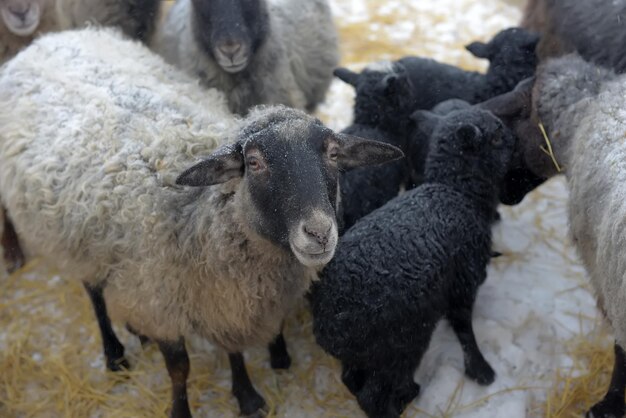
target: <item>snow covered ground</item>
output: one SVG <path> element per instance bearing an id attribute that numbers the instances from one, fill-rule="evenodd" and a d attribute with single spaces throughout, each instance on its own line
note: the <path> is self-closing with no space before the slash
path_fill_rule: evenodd
<path id="1" fill-rule="evenodd" d="M 563 178 L 551 180 L 515 208 L 502 208 L 502 220 L 495 228 L 495 249 L 505 254 L 493 262 L 476 304 L 474 323 L 479 346 L 498 374 L 494 384 L 483 388 L 464 378 L 461 348 L 447 324 L 440 325 L 415 377 L 422 387 L 421 395 L 407 408 L 406 417 L 544 417 L 543 400 L 553 384 L 556 369 L 569 369 L 576 361 L 568 355 L 568 343 L 575 336 L 588 333 L 597 326 L 599 317 L 582 268 L 568 240 L 565 205 L 567 194 Z M 124 331 L 119 331 L 134 369 L 121 377 L 105 373 L 96 325 L 79 283 L 57 275 L 51 267 L 35 262 L 21 274 L 0 278 L 0 417 L 145 417 L 164 416 L 169 404 L 169 380 L 157 349 L 152 347 L 142 350 L 137 341 Z M 398 57 L 409 53 L 428 56 L 466 68 L 483 69 L 486 63 L 472 58 L 461 46 L 477 39 L 486 40 L 500 29 L 517 24 L 521 15 L 519 5 L 499 0 L 331 0 L 341 32 L 343 64 L 357 67 L 377 59 Z M 271 406 L 271 417 L 362 417 L 355 401 L 340 383 L 337 364 L 313 344 L 307 312 L 301 312 L 288 322 L 286 336 L 294 361 L 291 371 L 276 373 L 269 369 L 265 349 L 256 349 L 246 353 L 252 380 Z M 229 392 L 229 371 L 225 356 L 199 340 L 192 343 L 191 405 L 196 417 L 237 417 L 237 407 Z M 352 89 L 335 81 L 319 116 L 335 129 L 350 124 Z"/>

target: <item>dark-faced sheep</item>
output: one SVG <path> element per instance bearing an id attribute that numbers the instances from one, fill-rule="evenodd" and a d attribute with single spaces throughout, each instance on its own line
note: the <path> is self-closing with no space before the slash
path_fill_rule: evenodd
<path id="1" fill-rule="evenodd" d="M 339 171 L 400 158 L 401 150 L 384 144 L 335 133 L 307 114 L 280 106 L 255 109 L 244 120 L 231 115 L 222 92 L 198 89 L 198 83 L 164 62 L 139 43 L 128 40 L 117 30 L 92 28 L 42 36 L 0 70 L 0 196 L 25 244 L 36 253 L 60 263 L 62 271 L 104 294 L 111 317 L 159 344 L 173 383 L 172 417 L 190 417 L 186 388 L 189 365 L 184 339 L 197 334 L 228 351 L 233 375 L 233 391 L 243 414 L 254 414 L 266 404 L 249 381 L 241 352 L 250 345 L 271 343 L 278 334 L 285 315 L 308 288 L 318 269 L 332 259 L 338 238 L 336 216 Z M 113 332 L 105 322 L 102 338 Z M 284 349 L 270 353 L 287 355 Z"/>
<path id="2" fill-rule="evenodd" d="M 497 200 L 499 181 L 505 174 L 514 146 L 514 138 L 496 117 L 483 110 L 469 109 L 453 112 L 441 118 L 429 113 L 422 114 L 426 126 L 433 117 L 438 120 L 431 139 L 432 147 L 428 159 L 424 184 L 397 197 L 359 221 L 343 235 L 334 258 L 322 272 L 320 281 L 313 285 L 310 297 L 314 320 L 313 327 L 317 341 L 327 352 L 340 360 L 343 368 L 342 379 L 369 417 L 385 418 L 398 417 L 404 408 L 419 393 L 419 386 L 413 380 L 413 374 L 429 344 L 432 332 L 442 318 L 449 320 L 463 347 L 467 376 L 482 384 L 492 383 L 495 374 L 480 352 L 474 336 L 471 319 L 473 304 L 478 288 L 486 278 L 486 268 L 491 255 L 491 223 Z"/>
<path id="3" fill-rule="evenodd" d="M 178 0 L 170 12 L 162 29 L 154 41 L 154 49 L 165 57 L 167 61 L 200 78 L 206 86 L 220 89 L 226 93 L 231 110 L 239 114 L 246 114 L 251 106 L 261 104 L 283 104 L 291 107 L 313 111 L 324 98 L 332 78 L 332 72 L 339 60 L 337 35 L 327 0 Z"/>

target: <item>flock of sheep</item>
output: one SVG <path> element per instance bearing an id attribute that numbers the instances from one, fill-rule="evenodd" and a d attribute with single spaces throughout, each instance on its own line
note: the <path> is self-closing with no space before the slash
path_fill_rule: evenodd
<path id="1" fill-rule="evenodd" d="M 594 418 L 623 417 L 626 411 L 626 258 L 619 258 L 626 250 L 626 81 L 623 77 L 626 1 L 529 0 L 522 27 L 503 30 L 488 43 L 474 42 L 466 49 L 491 63 L 486 74 L 471 72 L 415 56 L 370 65 L 359 73 L 339 67 L 338 39 L 327 0 L 178 0 L 159 25 L 160 0 L 0 0 L 0 197 L 5 215 L 2 243 L 8 264 L 15 269 L 23 263 L 23 250 L 54 260 L 66 274 L 82 280 L 93 305 L 100 328 L 107 367 L 112 371 L 130 367 L 111 324 L 110 316 L 144 341 L 156 341 L 163 355 L 172 383 L 171 417 L 191 417 L 186 388 L 190 368 L 184 338 L 197 334 L 228 352 L 232 373 L 232 391 L 244 416 L 263 416 L 266 403 L 251 383 L 241 352 L 252 345 L 268 344 L 272 368 L 288 368 L 291 362 L 282 333 L 282 323 L 300 298 L 307 297 L 312 311 L 315 337 L 322 348 L 342 362 L 342 379 L 368 417 L 398 417 L 421 390 L 413 377 L 438 322 L 447 318 L 462 345 L 467 378 L 487 386 L 497 377 L 477 346 L 472 326 L 473 303 L 491 257 L 491 226 L 499 220 L 498 203 L 515 204 L 549 177 L 563 172 L 569 180 L 571 232 L 604 313 L 615 334 L 615 367 L 607 395 L 587 413 Z M 323 99 L 334 75 L 356 89 L 353 125 L 334 133 L 310 114 Z"/>

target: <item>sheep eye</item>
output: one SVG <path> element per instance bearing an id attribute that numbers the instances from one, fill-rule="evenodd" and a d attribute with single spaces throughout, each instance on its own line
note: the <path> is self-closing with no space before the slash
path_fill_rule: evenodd
<path id="1" fill-rule="evenodd" d="M 335 162 L 338 160 L 338 150 L 337 146 L 331 145 L 328 150 L 327 153 L 327 157 L 330 161 Z"/>
<path id="2" fill-rule="evenodd" d="M 248 163 L 248 168 L 252 171 L 256 171 L 256 172 L 264 170 L 266 168 L 264 164 L 256 157 L 249 157 L 248 160 L 247 165 Z"/>
<path id="3" fill-rule="evenodd" d="M 502 137 L 499 135 L 495 136 L 491 139 L 491 144 L 496 147 L 498 147 L 502 145 L 503 143 Z"/>

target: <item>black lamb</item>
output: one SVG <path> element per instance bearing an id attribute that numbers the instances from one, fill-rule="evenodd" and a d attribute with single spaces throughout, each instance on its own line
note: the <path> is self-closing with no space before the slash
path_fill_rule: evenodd
<path id="1" fill-rule="evenodd" d="M 429 126 L 432 118 L 439 118 L 432 136 L 424 184 L 397 197 L 359 221 L 342 237 L 334 258 L 322 272 L 320 281 L 314 284 L 310 298 L 314 321 L 313 328 L 317 341 L 325 350 L 342 362 L 342 379 L 369 417 L 385 418 L 398 417 L 409 402 L 418 395 L 420 389 L 413 376 L 430 341 L 433 330 L 442 318 L 447 318 L 461 343 L 465 358 L 466 375 L 481 384 L 491 384 L 496 375 L 480 352 L 475 339 L 471 321 L 473 305 L 479 286 L 484 282 L 491 251 L 491 217 L 497 204 L 498 186 L 508 167 L 515 140 L 499 119 L 483 109 L 471 108 L 454 112 L 442 117 L 426 112 L 422 115 Z"/>
<path id="2" fill-rule="evenodd" d="M 434 60 L 420 57 L 404 57 L 388 67 L 395 71 L 399 63 L 408 75 L 413 89 L 412 92 L 405 91 L 400 93 L 411 98 L 398 103 L 412 106 L 411 109 L 383 109 L 382 114 L 391 115 L 390 124 L 403 124 L 402 117 L 416 110 L 433 108 L 437 104 L 448 99 L 457 98 L 472 104 L 478 103 L 511 90 L 522 80 L 533 75 L 537 64 L 535 49 L 540 39 L 538 35 L 520 28 L 509 28 L 498 33 L 489 43 L 473 42 L 465 47 L 476 57 L 489 59 L 490 63 L 487 74 L 471 71 L 466 71 L 454 66 L 438 62 Z M 372 71 L 365 71 L 359 74 L 346 69 L 335 70 L 335 75 L 343 81 L 354 86 L 357 90 L 357 103 L 359 94 L 367 96 L 374 102 L 378 100 L 376 91 L 364 89 L 361 77 L 373 78 Z M 382 110 L 372 105 L 367 113 L 362 112 L 361 119 L 370 119 L 377 126 L 376 121 L 379 117 L 376 113 Z M 383 78 L 388 75 L 381 71 L 378 76 Z M 369 85 L 375 85 L 375 81 L 370 81 Z"/>
<path id="3" fill-rule="evenodd" d="M 402 64 L 391 64 L 387 68 L 373 67 L 365 69 L 360 75 L 355 87 L 357 92 L 354 109 L 354 123 L 342 131 L 343 133 L 385 142 L 406 150 L 408 146 L 407 141 L 411 127 L 410 113 L 399 115 L 397 109 L 411 109 L 414 101 L 408 92 L 414 91 Z M 396 161 L 378 166 L 354 169 L 342 175 L 340 179 L 341 193 L 341 215 L 344 229 L 348 229 L 359 219 L 383 205 L 398 195 L 401 187 L 407 183 L 408 171 L 406 159 Z M 335 74 L 341 74 L 345 69 L 336 69 Z"/>

